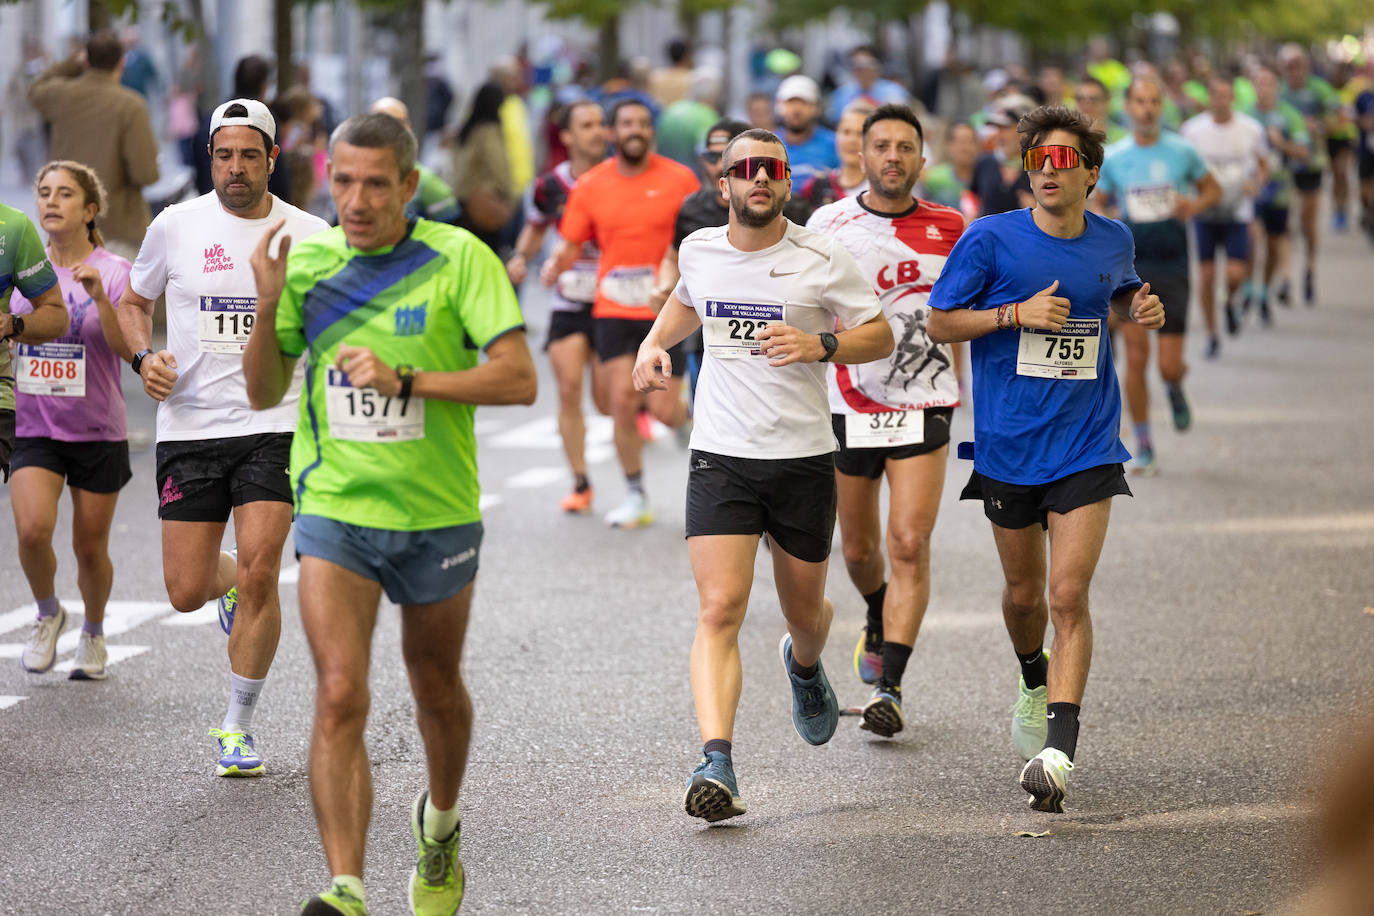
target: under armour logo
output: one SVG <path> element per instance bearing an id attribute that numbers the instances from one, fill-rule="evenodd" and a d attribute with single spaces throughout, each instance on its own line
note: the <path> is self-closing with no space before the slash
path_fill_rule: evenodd
<path id="1" fill-rule="evenodd" d="M 1110 282 L 1111 277 L 1110 273 L 1099 273 L 1099 283 L 1105 283 Z"/>
<path id="2" fill-rule="evenodd" d="M 1000 510 L 1004 508 L 1001 500 L 996 498 L 989 497 L 988 501 L 991 506 L 996 509 Z"/>

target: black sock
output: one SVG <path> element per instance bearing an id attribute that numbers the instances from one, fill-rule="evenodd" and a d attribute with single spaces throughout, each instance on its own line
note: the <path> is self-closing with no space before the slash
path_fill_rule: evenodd
<path id="1" fill-rule="evenodd" d="M 1060 702 L 1047 704 L 1047 720 L 1048 730 L 1046 748 L 1054 748 L 1061 751 L 1072 761 L 1074 757 L 1079 727 L 1078 719 L 1080 708 L 1077 704 Z"/>
<path id="2" fill-rule="evenodd" d="M 590 488 L 590 483 L 586 474 L 575 474 L 575 492 L 580 493 L 584 492 Z"/>
<path id="3" fill-rule="evenodd" d="M 888 686 L 899 687 L 914 647 L 884 640 L 882 647 L 882 668 L 881 681 Z"/>
<path id="4" fill-rule="evenodd" d="M 732 742 L 725 739 L 710 739 L 704 743 L 703 750 L 704 754 L 715 752 L 721 753 L 730 759 L 732 752 Z"/>
<path id="5" fill-rule="evenodd" d="M 626 482 L 628 490 L 632 493 L 637 493 L 642 494 L 644 491 L 642 479 L 642 472 L 638 473 L 626 475 Z"/>
<path id="6" fill-rule="evenodd" d="M 883 630 L 883 608 L 887 584 L 885 581 L 877 590 L 863 596 L 867 606 L 867 617 L 866 624 L 871 638 L 881 642 Z"/>
<path id="7" fill-rule="evenodd" d="M 1021 671 L 1027 688 L 1032 690 L 1046 685 L 1048 665 L 1047 660 L 1043 655 L 1043 645 L 1032 652 L 1024 655 L 1017 653 L 1017 657 L 1021 667 Z"/>
<path id="8" fill-rule="evenodd" d="M 790 673 L 804 680 L 809 680 L 817 676 L 818 669 L 818 663 L 810 666 L 804 666 L 799 663 L 793 654 L 790 659 L 789 668 Z"/>

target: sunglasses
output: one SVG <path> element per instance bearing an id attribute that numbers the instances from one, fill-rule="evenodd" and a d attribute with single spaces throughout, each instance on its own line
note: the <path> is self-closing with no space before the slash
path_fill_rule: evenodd
<path id="1" fill-rule="evenodd" d="M 1078 150 L 1070 146 L 1060 145 L 1044 145 L 1030 148 L 1023 153 L 1023 166 L 1026 171 L 1037 171 L 1042 170 L 1047 160 L 1055 170 L 1064 170 L 1076 168 L 1081 164 L 1081 156 Z"/>
<path id="2" fill-rule="evenodd" d="M 717 164 L 721 159 L 723 154 L 723 150 L 718 150 L 714 151 L 705 149 L 700 149 L 697 154 L 701 160 L 709 164 Z"/>
<path id="3" fill-rule="evenodd" d="M 771 157 L 746 157 L 735 162 L 725 169 L 725 173 L 731 176 L 746 180 L 752 180 L 757 174 L 760 168 L 765 169 L 768 178 L 775 181 L 784 179 L 790 174 L 790 168 L 787 161 Z"/>

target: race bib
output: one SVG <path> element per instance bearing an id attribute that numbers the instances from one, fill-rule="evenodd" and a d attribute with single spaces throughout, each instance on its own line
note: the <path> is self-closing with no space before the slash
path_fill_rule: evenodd
<path id="1" fill-rule="evenodd" d="M 1173 184 L 1167 185 L 1139 186 L 1128 188 L 1125 195 L 1125 207 L 1127 219 L 1132 222 L 1143 223 L 1165 221 L 1173 218 L 1177 203 L 1178 193 Z"/>
<path id="2" fill-rule="evenodd" d="M 256 299 L 252 297 L 200 296 L 198 352 L 240 354 L 245 348 L 255 319 Z"/>
<path id="3" fill-rule="evenodd" d="M 18 391 L 23 394 L 83 398 L 86 392 L 85 380 L 86 370 L 85 345 L 70 343 L 50 343 L 37 346 L 17 344 L 16 386 Z"/>
<path id="4" fill-rule="evenodd" d="M 369 442 L 392 442 L 420 439 L 424 437 L 424 400 L 419 398 L 400 399 L 386 396 L 371 388 L 353 388 L 344 372 L 330 367 L 326 374 L 326 410 L 331 437 L 339 440 Z"/>
<path id="5" fill-rule="evenodd" d="M 924 412 L 920 410 L 907 410 L 846 415 L 845 422 L 846 448 L 878 448 L 919 444 L 923 443 L 924 423 Z"/>
<path id="6" fill-rule="evenodd" d="M 784 324 L 784 306 L 755 303 L 727 302 L 715 300 L 706 300 L 703 324 L 703 338 L 709 354 L 724 359 L 757 356 L 763 354 L 757 336 L 765 327 Z"/>
<path id="7" fill-rule="evenodd" d="M 608 298 L 626 307 L 647 307 L 652 291 L 655 270 L 651 265 L 640 267 L 617 267 L 609 271 L 601 281 L 601 291 Z"/>
<path id="8" fill-rule="evenodd" d="M 558 278 L 558 292 L 564 298 L 574 302 L 585 303 L 592 302 L 596 299 L 597 277 L 594 269 L 574 268 L 561 273 Z"/>
<path id="9" fill-rule="evenodd" d="M 1099 319 L 1069 319 L 1059 331 L 1032 329 L 1022 329 L 1020 335 L 1017 368 L 1017 375 L 1045 378 L 1081 380 L 1096 379 L 1101 326 Z"/>

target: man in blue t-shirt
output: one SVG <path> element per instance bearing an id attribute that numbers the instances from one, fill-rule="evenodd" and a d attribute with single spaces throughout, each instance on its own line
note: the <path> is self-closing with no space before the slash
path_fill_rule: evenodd
<path id="1" fill-rule="evenodd" d="M 799 74 L 788 77 L 780 84 L 775 97 L 776 112 L 783 129 L 781 134 L 791 167 L 794 186 L 800 188 L 807 178 L 840 167 L 834 131 L 820 125 L 820 91 L 816 82 L 808 76 Z"/>
<path id="2" fill-rule="evenodd" d="M 1133 134 L 1107 146 L 1094 200 L 1107 215 L 1119 216 L 1134 234 L 1137 273 L 1151 284 L 1166 306 L 1166 318 L 1158 339 L 1158 369 L 1168 395 L 1175 428 L 1182 432 L 1191 426 L 1191 410 L 1182 386 L 1187 370 L 1183 347 L 1190 297 L 1187 221 L 1221 201 L 1221 190 L 1195 147 L 1179 135 L 1162 129 L 1164 87 L 1156 77 L 1146 76 L 1135 79 L 1127 90 L 1125 106 L 1132 123 Z M 1123 382 L 1137 444 L 1134 473 L 1152 475 L 1158 468 L 1149 425 L 1149 396 L 1146 375 L 1151 343 L 1145 330 L 1129 324 L 1122 328 L 1127 363 Z M 1219 340 L 1212 327 L 1208 355 L 1215 356 L 1219 350 Z"/>
<path id="3" fill-rule="evenodd" d="M 1017 128 L 1036 206 L 975 220 L 956 244 L 930 296 L 929 338 L 937 344 L 970 340 L 976 401 L 974 471 L 960 498 L 983 500 L 1006 579 L 1002 611 L 1023 674 L 1012 724 L 1013 747 L 1028 761 L 1019 778 L 1035 809 L 1060 813 L 1076 747 L 1079 712 L 1091 660 L 1092 636 L 1087 592 L 1107 531 L 1111 496 L 1130 493 L 1121 463 L 1131 457 L 1119 439 L 1120 399 L 1106 326 L 1108 315 L 1155 330 L 1165 323 L 1164 307 L 1135 273 L 1132 234 L 1123 224 L 1085 211 L 1086 198 L 1099 178 L 1104 137 L 1081 112 L 1059 106 L 1042 106 L 1023 118 Z M 1042 650 L 1046 625 L 1051 618 L 1056 629 L 1052 656 Z M 1047 557 L 1043 530 L 1049 531 L 1049 552 L 1055 559 L 1046 599 Z"/>

